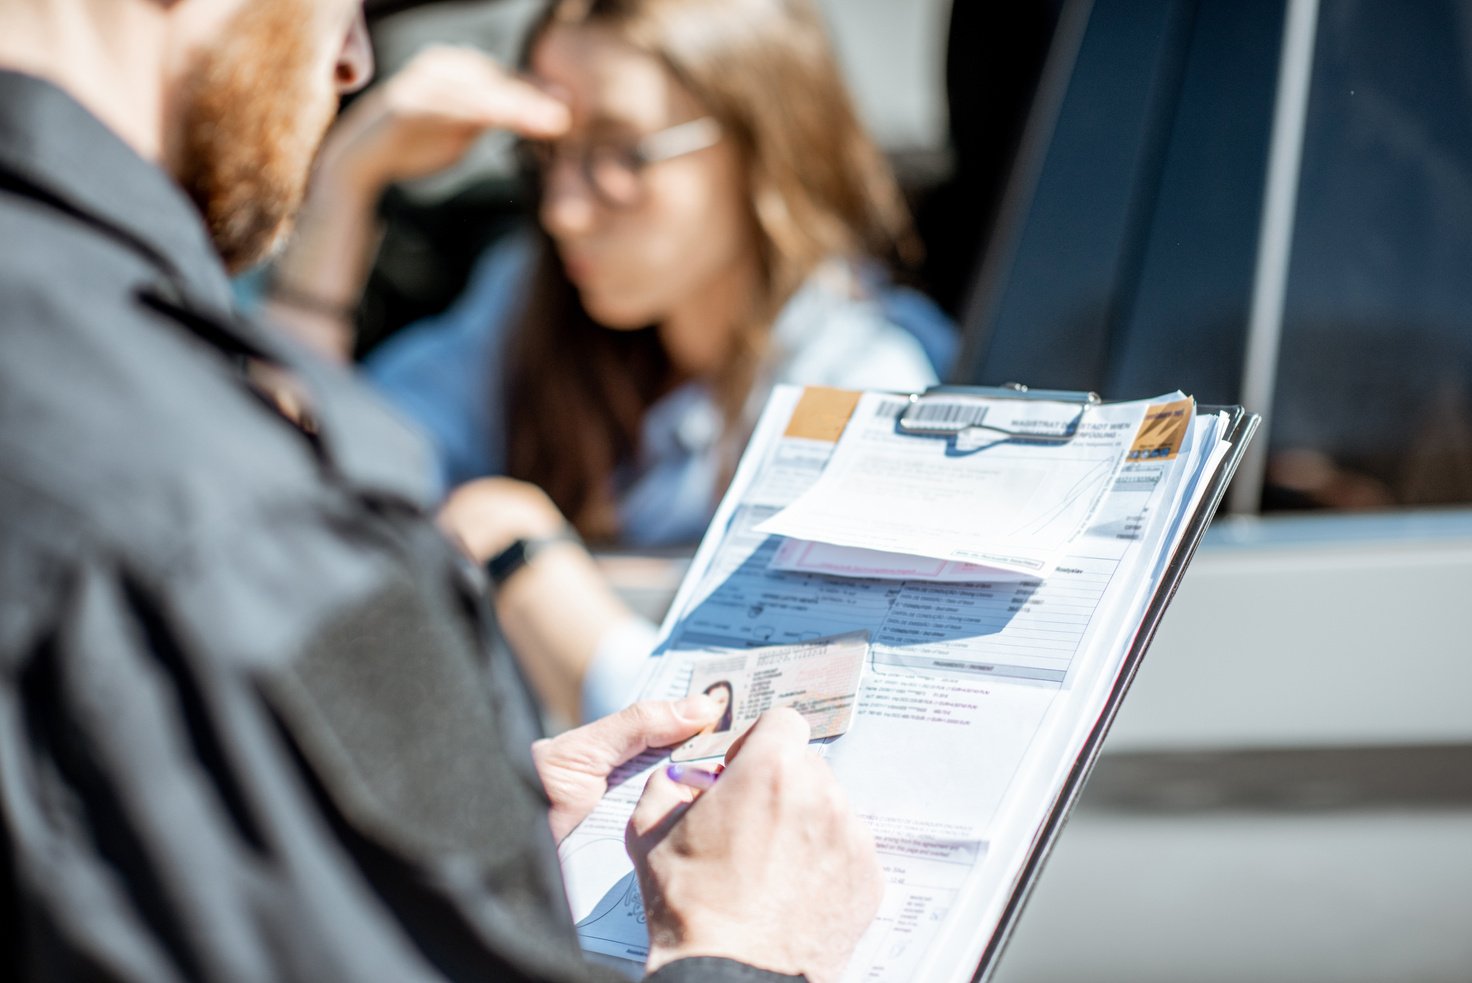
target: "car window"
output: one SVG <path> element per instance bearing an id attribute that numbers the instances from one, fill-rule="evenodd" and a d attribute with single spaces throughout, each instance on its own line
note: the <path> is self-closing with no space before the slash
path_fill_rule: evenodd
<path id="1" fill-rule="evenodd" d="M 1472 9 L 1453 0 L 1394 5 L 1342 0 L 1321 6 L 1306 127 L 1276 393 L 1268 434 L 1270 452 L 1264 507 L 1353 508 L 1434 505 L 1472 502 L 1472 56 Z"/>
<path id="2" fill-rule="evenodd" d="M 1181 387 L 1206 402 L 1241 402 L 1286 18 L 1282 2 L 1227 0 L 1141 5 L 1122 0 L 1067 3 L 1038 98 L 965 313 L 966 344 L 955 381 L 1088 389 L 1123 399 Z M 1472 503 L 1472 9 L 1453 0 L 1400 4 L 1337 0 L 1318 4 L 1289 255 L 1270 404 L 1259 443 L 1268 452 L 1260 509 L 1363 510 Z"/>

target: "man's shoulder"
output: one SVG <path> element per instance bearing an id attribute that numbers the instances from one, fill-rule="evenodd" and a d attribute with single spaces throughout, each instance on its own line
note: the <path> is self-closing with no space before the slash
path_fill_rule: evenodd
<path id="1" fill-rule="evenodd" d="M 45 311 L 94 302 L 145 276 L 150 267 L 144 257 L 114 239 L 97 233 L 85 220 L 29 196 L 7 193 L 0 187 L 0 306 L 8 314 L 0 328 L 5 332 L 32 311 Z"/>
<path id="2" fill-rule="evenodd" d="M 208 401 L 180 399 L 174 390 L 189 385 L 160 374 L 153 393 L 124 366 L 75 343 L 9 345 L 0 358 L 0 535 L 7 579 L 45 581 L 89 565 L 106 564 L 120 576 L 161 583 L 205 556 L 276 528 L 287 537 L 323 510 L 321 489 L 307 478 L 306 469 L 256 435 L 229 410 Z"/>
<path id="3" fill-rule="evenodd" d="M 85 531 L 96 547 L 162 554 L 198 536 L 199 529 L 230 521 L 280 496 L 309 494 L 315 486 L 307 441 L 271 415 L 233 376 L 228 361 L 146 309 L 134 296 L 135 274 L 105 265 L 83 263 L 28 275 L 28 263 L 0 261 L 0 308 L 7 312 L 0 330 L 0 459 L 5 462 L 7 525 L 45 514 Z"/>
<path id="4" fill-rule="evenodd" d="M 174 604 L 186 596 L 203 611 L 246 610 L 240 619 L 289 631 L 317 616 L 328 602 L 369 589 L 391 564 L 354 548 L 354 524 L 367 521 L 359 493 L 412 499 L 397 474 L 420 463 L 351 380 L 314 363 L 306 367 L 323 429 L 295 426 L 264 399 L 243 372 L 239 352 L 268 337 L 228 319 L 229 315 L 186 299 L 175 309 L 144 296 L 171 281 L 164 263 L 57 210 L 31 212 L 25 198 L 0 192 L 0 230 L 34 236 L 44 263 L 12 243 L 0 252 L 0 536 L 0 593 L 18 591 L 44 609 L 57 583 L 102 568 L 102 580 L 126 578 Z M 260 610 L 284 612 L 263 620 Z"/>
<path id="5" fill-rule="evenodd" d="M 160 616 L 210 639 L 202 648 L 243 666 L 291 657 L 332 612 L 348 610 L 401 574 L 384 552 L 361 549 L 361 518 L 325 485 L 240 427 L 227 425 L 213 432 L 168 419 L 169 413 L 189 414 L 187 404 L 140 400 L 110 402 L 100 393 L 86 391 L 95 378 L 78 385 L 79 399 L 31 390 L 32 405 L 23 422 L 6 409 L 0 417 L 0 621 L 0 651 L 7 657 L 29 650 L 39 637 L 76 617 L 66 607 L 82 602 L 78 590 L 102 590 L 101 604 L 128 610 L 144 624 Z M 209 405 L 193 405 L 195 418 L 214 415 Z"/>

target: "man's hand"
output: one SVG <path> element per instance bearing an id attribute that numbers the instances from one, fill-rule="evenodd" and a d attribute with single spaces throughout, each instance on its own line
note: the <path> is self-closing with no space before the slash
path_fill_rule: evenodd
<path id="1" fill-rule="evenodd" d="M 877 909 L 884 889 L 871 835 L 854 815 L 828 766 L 806 748 L 809 726 L 796 711 L 781 709 L 765 713 L 728 755 L 728 765 L 713 789 L 697 794 L 656 770 L 633 814 L 627 836 L 643 894 L 650 937 L 649 970 L 688 956 L 724 956 L 783 973 L 803 973 L 816 983 L 837 979 Z"/>
<path id="2" fill-rule="evenodd" d="M 606 791 L 608 777 L 612 770 L 649 748 L 668 746 L 684 741 L 717 719 L 721 711 L 713 699 L 698 693 L 676 701 L 642 701 L 609 716 L 551 738 L 537 741 L 532 747 L 533 760 L 552 804 L 549 819 L 555 840 L 560 841 L 588 815 Z"/>

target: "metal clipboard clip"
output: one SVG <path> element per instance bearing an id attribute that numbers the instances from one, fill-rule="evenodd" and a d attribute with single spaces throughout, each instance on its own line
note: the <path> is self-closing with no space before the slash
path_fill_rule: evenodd
<path id="1" fill-rule="evenodd" d="M 914 436 L 947 437 L 995 435 L 995 440 L 1022 440 L 1046 443 L 1066 443 L 1074 437 L 1087 409 L 1103 402 L 1097 393 L 1065 390 L 1035 390 L 1018 383 L 1008 383 L 998 387 L 940 385 L 931 387 L 921 394 L 912 394 L 898 422 L 900 431 Z M 1028 431 L 1009 429 L 986 424 L 987 399 L 1010 399 L 1078 404 L 1078 413 L 1060 429 L 1051 427 Z"/>

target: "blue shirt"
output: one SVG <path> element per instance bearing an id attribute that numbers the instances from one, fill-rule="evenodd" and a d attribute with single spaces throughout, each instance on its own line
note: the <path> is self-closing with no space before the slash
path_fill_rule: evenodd
<path id="1" fill-rule="evenodd" d="M 502 378 L 495 372 L 524 293 L 533 253 L 528 237 L 516 236 L 488 251 L 477 266 L 463 295 L 444 313 L 407 327 L 369 356 L 364 369 L 382 393 L 423 429 L 435 448 L 441 492 L 473 478 L 505 473 L 507 413 Z M 932 385 L 955 351 L 956 335 L 948 319 L 927 298 L 836 259 L 817 270 L 782 309 L 773 327 L 770 351 L 747 406 L 748 423 L 754 420 L 772 386 L 780 382 L 913 391 Z M 682 544 L 700 539 L 722 490 L 721 413 L 706 385 L 692 381 L 670 392 L 648 409 L 642 425 L 639 460 L 627 463 L 628 475 L 617 503 L 624 545 L 642 547 Z"/>

